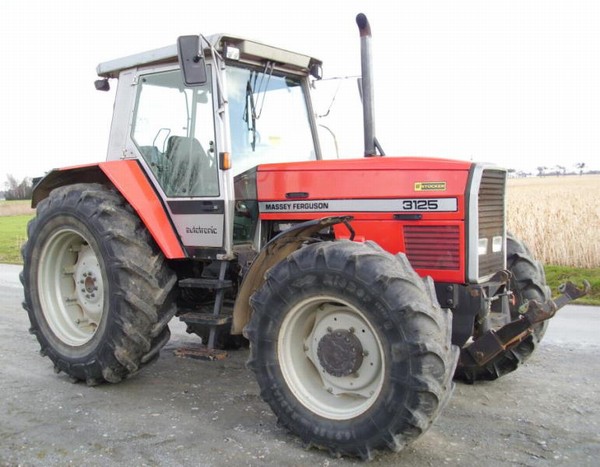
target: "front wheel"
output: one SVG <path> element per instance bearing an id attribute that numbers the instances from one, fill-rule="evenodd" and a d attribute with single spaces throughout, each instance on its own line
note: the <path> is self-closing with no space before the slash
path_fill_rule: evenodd
<path id="1" fill-rule="evenodd" d="M 263 399 L 271 406 L 281 423 L 308 444 L 327 449 L 334 455 L 352 455 L 368 459 L 374 449 L 387 448 L 397 451 L 426 431 L 440 412 L 452 390 L 452 379 L 458 350 L 451 346 L 451 314 L 437 305 L 431 281 L 418 278 L 403 255 L 393 256 L 372 243 L 361 244 L 347 241 L 318 243 L 303 247 L 269 270 L 265 284 L 251 299 L 254 314 L 245 332 L 251 343 L 250 368 L 255 372 Z"/>
<path id="2" fill-rule="evenodd" d="M 531 299 L 543 303 L 551 298 L 551 292 L 546 283 L 544 268 L 540 262 L 536 261 L 527 246 L 513 235 L 507 234 L 507 269 L 512 273 L 509 286 L 512 294 L 509 304 L 509 316 L 504 316 L 499 302 L 495 302 L 492 306 L 492 316 L 497 315 L 501 323 L 517 320 L 521 315 L 521 310 Z M 535 325 L 533 332 L 518 344 L 499 354 L 489 362 L 479 367 L 458 367 L 455 377 L 469 383 L 482 380 L 494 380 L 515 370 L 530 357 L 537 348 L 546 331 L 549 321 L 544 321 Z M 475 338 L 481 334 L 476 330 Z"/>

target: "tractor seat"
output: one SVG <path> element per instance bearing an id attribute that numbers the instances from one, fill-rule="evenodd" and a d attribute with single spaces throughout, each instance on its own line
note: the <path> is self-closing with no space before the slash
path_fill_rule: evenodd
<path id="1" fill-rule="evenodd" d="M 165 184 L 164 188 L 167 196 L 179 197 L 196 196 L 218 196 L 219 192 L 218 188 L 217 167 L 215 160 L 205 152 L 199 141 L 195 138 L 180 136 L 171 136 L 168 140 L 165 155 L 168 162 L 167 172 L 164 176 Z"/>

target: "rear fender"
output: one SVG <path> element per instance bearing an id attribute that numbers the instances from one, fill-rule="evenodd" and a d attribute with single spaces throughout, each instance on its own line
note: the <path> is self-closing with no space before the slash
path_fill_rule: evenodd
<path id="1" fill-rule="evenodd" d="M 53 170 L 37 183 L 34 189 L 32 199 L 32 207 L 36 206 L 40 201 L 47 197 L 52 190 L 61 186 L 78 183 L 97 183 L 112 186 L 124 197 L 137 213 L 167 259 L 179 259 L 186 258 L 183 248 L 160 199 L 136 160 L 119 160 Z"/>
<path id="2" fill-rule="evenodd" d="M 351 240 L 353 236 L 353 231 L 348 222 L 353 218 L 347 215 L 346 217 L 329 217 L 305 222 L 298 224 L 276 236 L 263 247 L 246 274 L 237 295 L 234 308 L 231 334 L 242 334 L 244 326 L 249 322 L 252 312 L 249 304 L 251 295 L 265 283 L 265 273 L 272 267 L 301 247 L 303 243 L 325 228 L 336 224 L 343 223 L 349 228 Z"/>

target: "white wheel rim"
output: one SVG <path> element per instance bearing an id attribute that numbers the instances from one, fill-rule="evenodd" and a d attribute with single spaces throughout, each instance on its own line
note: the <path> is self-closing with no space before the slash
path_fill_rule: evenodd
<path id="1" fill-rule="evenodd" d="M 82 234 L 72 229 L 63 229 L 54 233 L 47 241 L 41 254 L 38 276 L 38 286 L 42 312 L 47 323 L 54 335 L 65 344 L 76 347 L 84 345 L 91 340 L 99 326 L 104 312 L 104 280 L 96 253 Z"/>
<path id="2" fill-rule="evenodd" d="M 317 296 L 303 301 L 294 306 L 286 316 L 281 326 L 278 338 L 278 359 L 283 376 L 289 388 L 300 403 L 305 407 L 320 416 L 335 420 L 347 420 L 358 416 L 368 410 L 378 398 L 383 385 L 385 370 L 385 361 L 383 348 L 380 337 L 363 313 L 354 306 L 335 298 L 326 296 Z M 319 353 L 319 343 L 328 335 L 337 331 L 353 336 L 352 341 L 361 343 L 358 347 L 360 366 L 349 375 L 336 376 L 323 365 Z"/>

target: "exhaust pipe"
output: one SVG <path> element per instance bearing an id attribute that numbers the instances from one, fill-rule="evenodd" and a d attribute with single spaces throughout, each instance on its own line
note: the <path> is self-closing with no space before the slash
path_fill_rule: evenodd
<path id="1" fill-rule="evenodd" d="M 361 13 L 357 15 L 356 20 L 359 30 L 361 42 L 361 81 L 360 86 L 362 98 L 363 110 L 364 142 L 364 157 L 372 157 L 384 154 L 375 136 L 374 105 L 374 93 L 372 81 L 372 64 L 371 41 L 371 30 L 367 17 Z M 379 150 L 379 155 L 376 151 Z"/>

